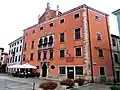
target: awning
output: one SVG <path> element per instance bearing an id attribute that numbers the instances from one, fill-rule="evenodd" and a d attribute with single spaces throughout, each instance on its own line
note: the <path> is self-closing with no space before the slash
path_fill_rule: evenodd
<path id="1" fill-rule="evenodd" d="M 22 66 L 20 65 L 11 65 L 13 66 L 8 66 L 8 68 L 20 68 Z"/>
<path id="2" fill-rule="evenodd" d="M 37 67 L 27 63 L 22 65 L 21 64 L 20 68 L 28 68 L 37 69 Z"/>

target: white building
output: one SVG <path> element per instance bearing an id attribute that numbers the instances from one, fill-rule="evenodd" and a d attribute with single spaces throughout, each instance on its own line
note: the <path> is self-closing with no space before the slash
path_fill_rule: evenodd
<path id="1" fill-rule="evenodd" d="M 120 37 L 115 35 L 111 34 L 111 42 L 112 56 L 114 66 L 114 70 L 115 76 L 117 81 L 120 81 Z"/>
<path id="2" fill-rule="evenodd" d="M 9 46 L 9 53 L 8 58 L 7 67 L 12 66 L 10 65 L 21 64 L 22 60 L 22 53 L 23 41 L 23 37 L 21 37 L 8 44 Z M 14 71 L 12 70 L 7 68 L 8 72 Z"/>

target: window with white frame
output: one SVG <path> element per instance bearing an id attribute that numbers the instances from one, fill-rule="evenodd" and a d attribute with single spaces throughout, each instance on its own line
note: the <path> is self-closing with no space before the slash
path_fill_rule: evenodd
<path id="1" fill-rule="evenodd" d="M 97 40 L 102 40 L 102 38 L 101 33 L 97 32 L 96 34 L 97 36 Z"/>
<path id="2" fill-rule="evenodd" d="M 60 22 L 60 24 L 63 24 L 64 23 L 64 19 L 61 19 Z"/>
<path id="3" fill-rule="evenodd" d="M 77 66 L 75 67 L 76 75 L 83 75 L 83 66 Z"/>
<path id="4" fill-rule="evenodd" d="M 59 74 L 66 74 L 66 72 L 65 67 L 59 67 Z"/>
<path id="5" fill-rule="evenodd" d="M 80 28 L 76 28 L 74 31 L 74 36 L 76 41 L 77 40 L 81 38 L 81 35 Z"/>
<path id="6" fill-rule="evenodd" d="M 74 15 L 74 19 L 79 18 L 80 14 L 79 16 L 79 13 L 75 14 Z"/>
<path id="7" fill-rule="evenodd" d="M 95 20 L 100 20 L 100 19 L 99 15 L 95 15 Z"/>
<path id="8" fill-rule="evenodd" d="M 82 50 L 81 46 L 77 46 L 76 48 L 75 46 L 75 56 L 80 57 L 78 56 L 82 56 Z"/>

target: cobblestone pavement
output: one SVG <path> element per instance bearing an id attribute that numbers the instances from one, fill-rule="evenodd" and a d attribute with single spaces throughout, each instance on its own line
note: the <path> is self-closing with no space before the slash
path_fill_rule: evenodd
<path id="1" fill-rule="evenodd" d="M 45 80 L 38 78 L 20 78 L 9 76 L 6 74 L 7 75 L 1 74 L 0 75 L 0 90 L 33 90 L 33 84 L 35 81 L 35 90 L 41 90 L 38 88 L 39 84 L 40 83 Z M 109 88 L 110 86 L 99 84 L 87 84 L 83 86 L 81 86 L 78 88 L 70 89 L 73 90 L 111 90 Z M 62 88 L 61 87 L 59 84 L 57 90 L 66 90 Z M 57 83 L 59 82 L 57 81 L 56 81 Z"/>

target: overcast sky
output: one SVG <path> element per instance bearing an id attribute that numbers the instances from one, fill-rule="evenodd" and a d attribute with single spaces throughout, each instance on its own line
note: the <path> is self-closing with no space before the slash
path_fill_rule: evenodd
<path id="1" fill-rule="evenodd" d="M 111 14 L 112 11 L 116 11 L 115 10 L 120 8 L 120 1 L 118 0 L 0 0 L 0 47 L 6 48 L 5 49 L 5 51 L 8 51 L 9 47 L 8 48 L 8 43 L 9 43 L 23 35 L 23 30 L 30 26 L 31 26 L 37 23 L 38 21 L 38 17 L 39 13 L 41 16 L 45 10 L 46 6 L 46 3 L 49 2 L 52 10 L 53 9 L 56 10 L 56 6 L 59 5 L 61 13 L 62 12 L 64 12 L 81 5 L 83 4 L 87 4 L 87 5 L 99 10 L 106 13 L 110 14 L 109 18 L 110 32 L 114 34 L 118 35 L 117 20 L 115 16 Z"/>

